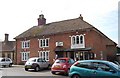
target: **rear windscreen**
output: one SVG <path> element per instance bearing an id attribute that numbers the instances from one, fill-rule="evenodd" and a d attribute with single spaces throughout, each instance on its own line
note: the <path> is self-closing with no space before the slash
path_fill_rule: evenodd
<path id="1" fill-rule="evenodd" d="M 65 63 L 67 61 L 64 59 L 60 59 L 56 60 L 56 63 Z"/>

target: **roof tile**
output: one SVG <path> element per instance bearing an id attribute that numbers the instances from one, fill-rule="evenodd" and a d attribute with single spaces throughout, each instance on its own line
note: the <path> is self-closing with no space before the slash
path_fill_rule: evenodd
<path id="1" fill-rule="evenodd" d="M 16 39 L 20 38 L 31 37 L 41 35 L 58 34 L 56 33 L 59 33 L 69 31 L 81 29 L 84 29 L 94 27 L 92 26 L 83 20 L 79 19 L 81 18 L 76 18 L 74 19 L 66 20 L 62 21 L 49 23 L 45 25 L 39 26 L 34 26 L 21 34 L 14 38 L 16 38 Z"/>

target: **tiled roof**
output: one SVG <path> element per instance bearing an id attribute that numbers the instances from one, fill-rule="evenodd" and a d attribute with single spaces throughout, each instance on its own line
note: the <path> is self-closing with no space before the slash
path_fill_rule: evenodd
<path id="1" fill-rule="evenodd" d="M 49 23 L 42 26 L 34 26 L 21 34 L 16 37 L 15 38 L 15 39 L 29 37 L 33 37 L 41 35 L 47 35 L 61 33 L 71 31 L 79 30 L 82 29 L 90 28 L 94 27 L 92 26 L 83 20 L 79 18 L 75 18 L 75 19 L 66 20 L 62 21 Z"/>
<path id="2" fill-rule="evenodd" d="M 2 50 L 3 52 L 8 51 L 6 52 L 10 51 L 8 52 L 15 51 L 15 41 L 8 41 L 6 42 L 2 42 Z"/>
<path id="3" fill-rule="evenodd" d="M 29 29 L 21 34 L 15 37 L 15 39 L 25 38 L 30 37 L 34 37 L 46 35 L 57 34 L 57 33 L 72 32 L 73 31 L 85 29 L 92 28 L 96 30 L 98 30 L 96 31 L 100 33 L 98 34 L 104 35 L 108 40 L 108 45 L 113 45 L 117 43 L 114 42 L 105 35 L 100 31 L 96 28 L 82 19 L 80 18 L 76 18 L 74 19 L 64 20 L 62 21 L 54 22 L 39 26 L 34 26 Z"/>

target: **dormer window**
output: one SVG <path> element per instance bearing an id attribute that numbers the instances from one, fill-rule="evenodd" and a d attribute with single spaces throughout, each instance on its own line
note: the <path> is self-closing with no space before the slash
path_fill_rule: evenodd
<path id="1" fill-rule="evenodd" d="M 71 49 L 78 48 L 85 48 L 85 46 L 84 35 L 74 35 L 72 36 L 71 37 Z"/>

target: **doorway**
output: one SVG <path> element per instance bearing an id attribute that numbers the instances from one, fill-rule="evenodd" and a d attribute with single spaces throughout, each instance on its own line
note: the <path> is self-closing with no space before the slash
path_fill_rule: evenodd
<path id="1" fill-rule="evenodd" d="M 75 52 L 75 56 L 76 60 L 86 60 L 90 59 L 90 56 L 89 52 L 81 51 L 77 52 Z"/>

